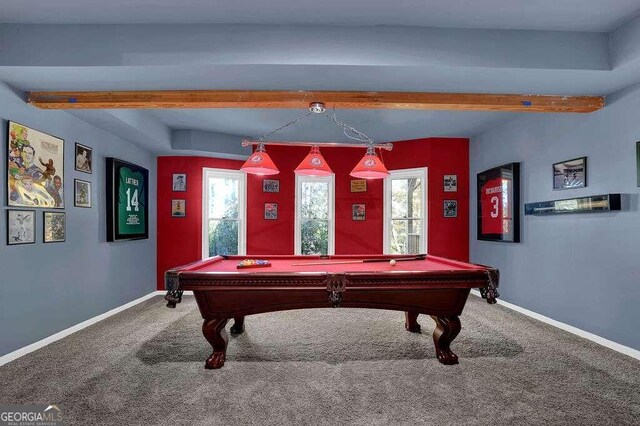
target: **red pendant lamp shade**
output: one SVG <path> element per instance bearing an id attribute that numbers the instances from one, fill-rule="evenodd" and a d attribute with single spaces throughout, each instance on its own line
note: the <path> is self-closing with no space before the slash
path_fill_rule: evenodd
<path id="1" fill-rule="evenodd" d="M 365 155 L 358 163 L 350 173 L 352 177 L 369 179 L 382 178 L 388 177 L 389 173 L 379 157 L 376 155 L 374 146 L 369 146 Z"/>
<path id="2" fill-rule="evenodd" d="M 260 144 L 243 165 L 240 170 L 250 174 L 263 175 L 271 175 L 278 174 L 279 171 L 270 157 L 266 152 L 263 144 Z"/>
<path id="3" fill-rule="evenodd" d="M 295 170 L 295 174 L 306 175 L 322 176 L 331 175 L 333 172 L 325 160 L 319 150 L 319 147 L 313 146 L 310 152 L 298 166 Z"/>

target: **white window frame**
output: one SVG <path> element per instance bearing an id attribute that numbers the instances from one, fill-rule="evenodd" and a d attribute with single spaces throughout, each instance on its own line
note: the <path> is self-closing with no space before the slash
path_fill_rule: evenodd
<path id="1" fill-rule="evenodd" d="M 231 178 L 239 180 L 238 197 L 238 255 L 246 255 L 246 227 L 247 201 L 246 197 L 247 191 L 247 182 L 246 173 L 239 171 L 226 169 L 206 168 L 202 168 L 202 206 L 202 259 L 209 258 L 209 237 L 208 233 L 209 215 L 208 208 L 209 204 L 208 199 L 208 182 L 209 178 Z"/>
<path id="2" fill-rule="evenodd" d="M 422 197 L 423 202 L 421 220 L 421 234 L 423 237 L 420 241 L 420 253 L 427 253 L 428 243 L 427 225 L 428 215 L 428 168 L 420 168 L 404 169 L 389 171 L 390 175 L 384 179 L 383 188 L 384 199 L 383 200 L 383 250 L 384 254 L 390 254 L 390 236 L 389 236 L 391 216 L 391 179 L 421 178 L 423 182 Z"/>
<path id="3" fill-rule="evenodd" d="M 328 255 L 335 255 L 335 175 L 323 176 L 306 176 L 296 174 L 295 179 L 295 189 L 296 193 L 295 200 L 295 215 L 294 248 L 296 255 L 301 255 L 301 225 L 302 221 L 301 214 L 301 187 L 302 182 L 328 182 L 329 186 L 328 191 L 329 202 L 328 223 Z"/>

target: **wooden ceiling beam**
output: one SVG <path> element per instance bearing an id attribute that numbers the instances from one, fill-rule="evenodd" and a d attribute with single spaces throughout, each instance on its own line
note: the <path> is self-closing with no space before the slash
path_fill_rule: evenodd
<path id="1" fill-rule="evenodd" d="M 181 108 L 185 109 L 198 108 L 257 108 L 306 109 L 311 102 L 322 102 L 330 109 L 386 109 L 526 112 L 553 112 L 586 113 L 596 111 L 604 107 L 606 99 L 602 96 L 565 96 L 501 94 L 442 93 L 386 92 L 312 91 L 219 91 L 215 90 L 199 91 L 182 91 L 116 91 L 82 92 L 30 92 L 28 99 L 28 103 L 43 109 L 168 109 Z"/>

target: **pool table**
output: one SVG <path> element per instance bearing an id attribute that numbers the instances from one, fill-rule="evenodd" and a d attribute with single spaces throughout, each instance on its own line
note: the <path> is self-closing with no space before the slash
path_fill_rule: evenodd
<path id="1" fill-rule="evenodd" d="M 496 303 L 499 272 L 494 268 L 427 255 L 394 256 L 390 255 L 340 256 L 217 256 L 169 270 L 165 275 L 167 307 L 175 307 L 180 301 L 184 290 L 192 290 L 204 321 L 202 328 L 204 336 L 213 348 L 213 354 L 206 360 L 205 369 L 216 369 L 224 366 L 228 338 L 225 327 L 229 319 L 235 319 L 230 333 L 239 334 L 244 331 L 244 320 L 247 315 L 284 310 L 308 308 L 341 307 L 386 309 L 405 312 L 405 330 L 420 333 L 420 326 L 417 320 L 419 314 L 431 315 L 436 324 L 433 338 L 438 360 L 444 364 L 458 364 L 458 359 L 449 346 L 461 330 L 460 316 L 471 288 L 477 288 L 488 303 Z M 269 260 L 270 267 L 238 269 L 237 265 L 244 259 Z"/>

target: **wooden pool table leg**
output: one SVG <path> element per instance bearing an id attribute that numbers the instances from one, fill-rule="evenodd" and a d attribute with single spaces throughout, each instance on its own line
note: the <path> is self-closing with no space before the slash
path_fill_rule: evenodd
<path id="1" fill-rule="evenodd" d="M 458 316 L 452 315 L 450 316 L 431 316 L 436 323 L 436 328 L 433 334 L 433 338 L 436 350 L 438 360 L 442 363 L 448 365 L 458 364 L 458 356 L 452 352 L 450 348 L 451 343 L 459 333 L 461 329 L 461 324 Z"/>
<path id="2" fill-rule="evenodd" d="M 213 348 L 213 352 L 205 363 L 205 369 L 216 369 L 220 368 L 224 365 L 228 340 L 228 336 L 225 329 L 228 319 L 205 319 L 202 329 L 205 337 Z"/>
<path id="3" fill-rule="evenodd" d="M 234 317 L 234 323 L 230 329 L 231 334 L 242 334 L 244 331 L 244 323 L 245 317 L 243 316 L 239 316 L 241 317 Z"/>
<path id="4" fill-rule="evenodd" d="M 418 312 L 414 311 L 409 311 L 405 312 L 405 329 L 408 331 L 415 333 L 420 333 L 421 329 L 420 325 L 417 321 L 418 316 Z"/>

